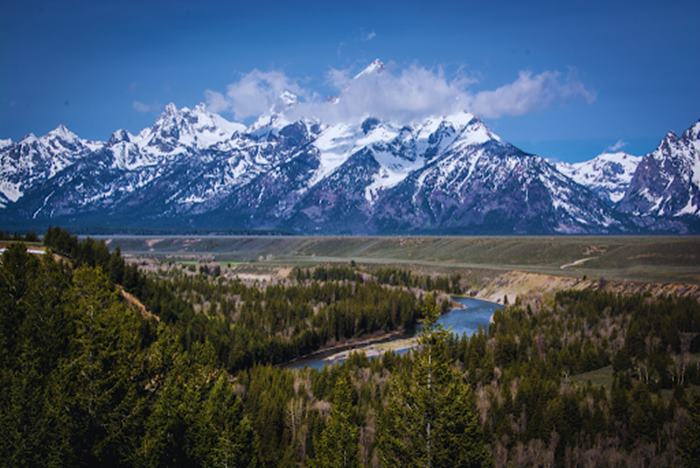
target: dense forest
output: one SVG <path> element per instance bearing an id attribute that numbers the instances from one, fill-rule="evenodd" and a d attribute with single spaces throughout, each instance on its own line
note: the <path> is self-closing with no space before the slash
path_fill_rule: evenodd
<path id="1" fill-rule="evenodd" d="M 459 277 L 425 277 L 397 269 L 363 270 L 355 265 L 294 270 L 286 282 L 254 286 L 208 271 L 170 270 L 166 273 L 145 273 L 97 240 L 77 238 L 54 227 L 42 239 L 53 255 L 30 255 L 21 241 L 11 244 L 0 259 L 0 462 L 4 466 L 508 466 L 698 466 L 700 455 L 700 304 L 688 298 L 613 295 L 599 291 L 563 291 L 536 305 L 516 303 L 495 314 L 490 329 L 459 339 L 435 324 L 439 314 L 449 307 L 445 294 L 465 291 Z M 367 335 L 411 331 L 421 321 L 420 347 L 404 356 L 387 353 L 373 360 L 356 353 L 346 362 L 319 371 L 286 369 L 282 364 L 313 351 Z M 128 300 L 135 296 L 146 306 L 145 312 Z"/>

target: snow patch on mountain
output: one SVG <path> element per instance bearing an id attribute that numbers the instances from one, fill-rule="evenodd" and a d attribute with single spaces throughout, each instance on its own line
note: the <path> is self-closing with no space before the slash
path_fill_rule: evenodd
<path id="1" fill-rule="evenodd" d="M 389 189 L 397 185 L 405 179 L 411 172 L 420 168 L 423 164 L 423 159 L 417 159 L 412 161 L 402 157 L 390 151 L 380 151 L 373 152 L 373 157 L 379 164 L 379 168 L 372 178 L 372 183 L 365 188 L 365 197 L 368 202 L 373 203 L 379 195 L 380 191 Z"/>
<path id="2" fill-rule="evenodd" d="M 620 203 L 620 209 L 635 216 L 644 217 L 665 217 L 700 216 L 700 120 L 690 127 L 679 137 L 673 132 L 668 132 L 656 149 L 643 157 L 632 179 L 628 190 Z"/>
<path id="3" fill-rule="evenodd" d="M 245 131 L 245 126 L 238 123 L 231 122 L 217 115 L 208 112 L 205 105 L 200 103 L 192 109 L 185 107 L 179 109 L 171 102 L 152 126 L 143 130 L 131 139 L 142 152 L 156 156 L 173 156 L 184 153 L 190 148 L 205 149 L 232 137 L 234 133 Z"/>
<path id="4" fill-rule="evenodd" d="M 318 168 L 310 179 L 310 186 L 314 185 L 332 173 L 346 161 L 351 154 L 356 145 L 356 141 L 360 133 L 357 128 L 347 124 L 339 124 L 331 125 L 322 130 L 318 137 L 312 144 L 319 150 L 319 164 Z"/>
<path id="5" fill-rule="evenodd" d="M 31 133 L 15 143 L 10 142 L 0 146 L 0 194 L 9 202 L 16 202 L 24 193 L 27 188 L 51 178 L 77 160 L 100 148 L 102 144 L 81 139 L 62 124 L 39 138 Z"/>
<path id="6" fill-rule="evenodd" d="M 583 186 L 587 186 L 613 203 L 616 203 L 622 199 L 629 186 L 633 175 L 642 157 L 635 156 L 622 152 L 613 153 L 603 153 L 590 160 L 576 163 L 556 163 L 558 170 Z"/>

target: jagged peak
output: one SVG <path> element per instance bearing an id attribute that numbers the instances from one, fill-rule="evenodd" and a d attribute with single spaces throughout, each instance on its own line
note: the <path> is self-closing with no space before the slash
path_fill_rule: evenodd
<path id="1" fill-rule="evenodd" d="M 679 139 L 677 135 L 674 131 L 670 130 L 666 134 L 663 138 L 659 143 L 657 147 L 656 152 L 662 152 L 666 148 L 671 145 L 675 144 Z"/>
<path id="2" fill-rule="evenodd" d="M 209 118 L 216 116 L 221 117 L 216 114 L 210 111 L 205 103 L 199 102 L 191 108 L 187 107 L 183 107 L 178 110 L 178 113 L 182 115 L 193 115 L 198 118 L 198 117 L 203 116 Z"/>
<path id="3" fill-rule="evenodd" d="M 70 130 L 63 124 L 59 124 L 57 127 L 50 131 L 44 136 L 49 137 L 57 137 L 67 141 L 71 141 L 76 139 L 79 137 L 75 133 Z"/>
<path id="4" fill-rule="evenodd" d="M 111 136 L 108 143 L 109 145 L 121 142 L 127 142 L 131 141 L 131 136 L 129 132 L 123 129 L 119 129 L 114 131 Z"/>
<path id="5" fill-rule="evenodd" d="M 191 109 L 183 108 L 179 111 L 186 113 L 192 116 L 197 120 L 197 125 L 212 125 L 221 128 L 222 131 L 232 134 L 235 132 L 243 132 L 247 126 L 234 121 L 230 121 L 218 114 L 210 111 L 205 103 L 200 102 Z"/>
<path id="6" fill-rule="evenodd" d="M 171 102 L 165 105 L 164 109 L 163 114 L 170 115 L 176 114 L 178 111 L 178 109 L 174 102 Z"/>
<path id="7" fill-rule="evenodd" d="M 32 132 L 30 132 L 22 137 L 22 139 L 17 143 L 22 144 L 28 144 L 36 142 L 38 139 L 36 135 Z"/>
<path id="8" fill-rule="evenodd" d="M 176 105 L 171 102 L 166 105 L 156 119 L 152 127 L 157 127 L 161 126 L 166 123 L 177 122 L 179 116 L 181 118 L 181 112 L 189 110 L 186 108 L 178 109 Z"/>
<path id="9" fill-rule="evenodd" d="M 449 124 L 457 131 L 461 133 L 458 140 L 467 142 L 469 144 L 480 144 L 492 140 L 499 142 L 503 141 L 497 134 L 493 133 L 483 121 L 469 111 L 459 111 L 442 117 L 442 121 Z"/>
<path id="10" fill-rule="evenodd" d="M 354 79 L 359 79 L 359 78 L 382 72 L 385 67 L 384 63 L 380 59 L 376 58 L 378 59 L 373 60 L 370 64 L 357 74 L 354 77 Z"/>
<path id="11" fill-rule="evenodd" d="M 443 116 L 442 120 L 451 124 L 457 129 L 462 128 L 470 124 L 475 123 L 481 124 L 485 127 L 482 121 L 478 119 L 475 115 L 467 111 L 459 111 Z"/>
<path id="12" fill-rule="evenodd" d="M 690 140 L 699 140 L 700 138 L 700 119 L 698 119 L 695 123 L 688 128 L 683 134 L 683 138 Z"/>

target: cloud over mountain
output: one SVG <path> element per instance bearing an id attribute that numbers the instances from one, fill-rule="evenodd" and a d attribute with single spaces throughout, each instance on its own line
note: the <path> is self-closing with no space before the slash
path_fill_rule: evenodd
<path id="1" fill-rule="evenodd" d="M 262 71 L 255 69 L 245 74 L 237 81 L 228 85 L 224 93 L 209 90 L 205 91 L 205 95 L 209 109 L 214 112 L 229 112 L 238 120 L 254 117 L 268 111 L 279 103 L 279 98 L 285 91 L 300 95 L 308 94 L 295 81 L 282 72 L 278 71 Z"/>
<path id="2" fill-rule="evenodd" d="M 544 71 L 540 73 L 521 71 L 515 80 L 493 89 L 474 90 L 479 81 L 461 71 L 448 75 L 443 67 L 428 68 L 417 64 L 402 67 L 393 63 L 386 66 L 376 59 L 371 66 L 354 75 L 351 70 L 330 69 L 327 74 L 329 85 L 335 90 L 332 97 L 323 96 L 302 86 L 297 80 L 280 71 L 266 71 L 254 70 L 244 75 L 237 81 L 228 85 L 225 93 L 207 90 L 205 94 L 210 110 L 217 112 L 228 112 L 238 119 L 253 117 L 275 108 L 284 109 L 289 119 L 316 118 L 329 122 L 354 122 L 367 116 L 396 121 L 418 120 L 428 116 L 467 110 L 483 117 L 493 118 L 522 115 L 544 108 L 558 101 L 580 98 L 592 103 L 596 96 L 572 74 L 564 75 L 556 71 Z M 287 90 L 300 98 L 296 106 L 280 102 L 280 97 Z"/>

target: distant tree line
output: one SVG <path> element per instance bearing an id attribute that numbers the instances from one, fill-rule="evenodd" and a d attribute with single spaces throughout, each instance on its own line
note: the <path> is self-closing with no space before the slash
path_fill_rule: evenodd
<path id="1" fill-rule="evenodd" d="M 39 242 L 39 238 L 35 232 L 31 231 L 25 233 L 11 232 L 4 231 L 0 230 L 0 240 L 12 241 L 35 242 Z"/>
<path id="2" fill-rule="evenodd" d="M 362 276 L 353 266 L 320 266 L 310 269 L 295 268 L 292 273 L 292 276 L 299 282 L 311 280 L 318 281 L 349 281 L 362 282 L 363 280 Z"/>
<path id="3" fill-rule="evenodd" d="M 447 276 L 442 276 L 420 275 L 410 270 L 384 267 L 371 270 L 371 274 L 375 277 L 377 281 L 383 284 L 416 288 L 431 291 L 436 290 L 456 294 L 461 294 L 464 290 L 461 284 L 462 279 L 460 274 L 454 274 Z"/>

